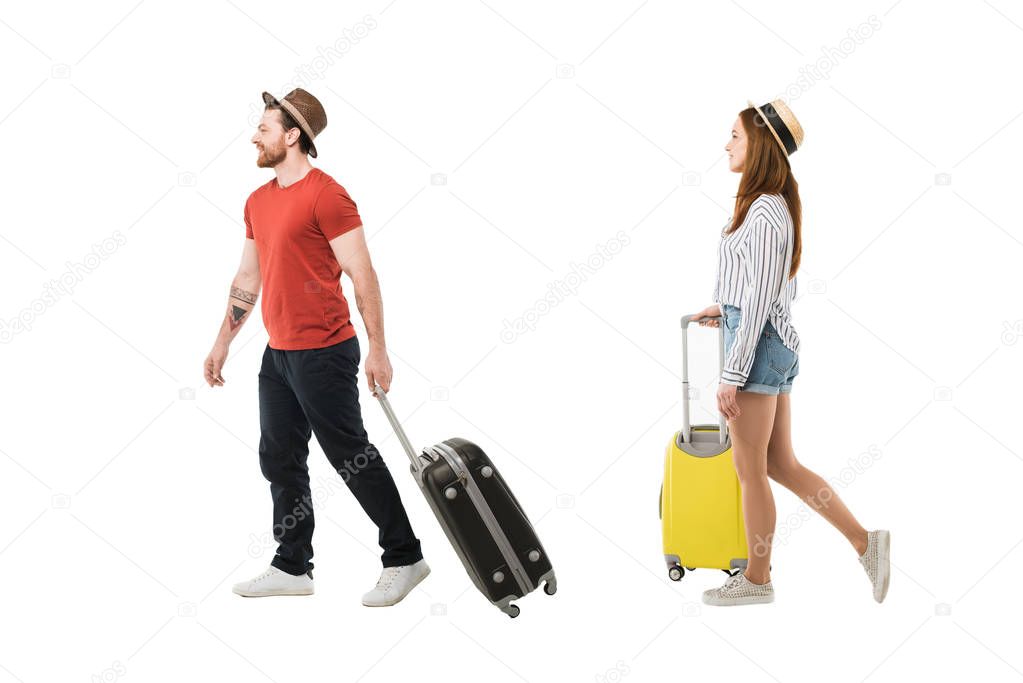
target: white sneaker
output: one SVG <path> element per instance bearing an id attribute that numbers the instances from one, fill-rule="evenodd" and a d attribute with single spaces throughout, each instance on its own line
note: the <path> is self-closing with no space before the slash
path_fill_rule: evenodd
<path id="1" fill-rule="evenodd" d="M 764 584 L 754 584 L 745 577 L 744 571 L 740 570 L 736 575 L 729 577 L 721 587 L 705 591 L 703 595 L 703 602 L 709 605 L 724 606 L 767 603 L 773 602 L 774 596 L 773 586 L 770 581 Z"/>
<path id="2" fill-rule="evenodd" d="M 271 565 L 267 570 L 252 579 L 233 585 L 233 592 L 244 597 L 259 597 L 279 595 L 311 595 L 314 591 L 311 571 L 302 575 L 296 576 L 283 571 L 276 567 Z"/>
<path id="3" fill-rule="evenodd" d="M 362 604 L 366 606 L 375 607 L 391 606 L 399 602 L 430 573 L 430 568 L 423 559 L 411 565 L 385 567 L 374 589 L 363 595 Z"/>
<path id="4" fill-rule="evenodd" d="M 871 581 L 873 589 L 873 598 L 879 603 L 885 599 L 888 589 L 890 577 L 890 531 L 886 530 L 868 531 L 868 543 L 866 551 L 858 558 Z"/>

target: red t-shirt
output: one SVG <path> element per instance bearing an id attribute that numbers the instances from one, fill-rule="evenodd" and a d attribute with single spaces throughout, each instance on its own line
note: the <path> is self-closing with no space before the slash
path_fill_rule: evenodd
<path id="1" fill-rule="evenodd" d="M 342 292 L 340 278 L 342 269 L 328 241 L 362 224 L 357 207 L 344 188 L 315 166 L 299 180 L 286 187 L 281 187 L 275 178 L 252 192 L 245 204 L 246 237 L 256 241 L 263 287 L 261 313 L 270 337 L 270 348 L 285 350 L 320 348 L 338 343 L 354 336 L 356 332 L 350 320 L 349 306 Z"/>

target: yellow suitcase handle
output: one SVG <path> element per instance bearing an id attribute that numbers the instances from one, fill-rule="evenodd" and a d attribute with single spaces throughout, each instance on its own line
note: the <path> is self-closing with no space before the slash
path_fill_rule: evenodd
<path id="1" fill-rule="evenodd" d="M 682 337 L 682 373 L 683 395 L 683 425 L 682 430 L 683 438 L 688 443 L 691 439 L 691 430 L 689 396 L 688 359 L 688 327 L 691 322 L 705 319 L 721 321 L 718 327 L 719 336 L 718 353 L 719 377 L 723 370 L 724 358 L 724 316 L 707 316 L 685 315 L 681 317 Z M 726 443 L 728 436 L 727 420 L 723 414 L 719 413 L 719 433 L 720 443 Z"/>

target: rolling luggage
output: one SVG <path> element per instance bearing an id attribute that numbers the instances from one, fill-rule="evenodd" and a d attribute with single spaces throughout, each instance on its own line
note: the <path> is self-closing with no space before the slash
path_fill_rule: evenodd
<path id="1" fill-rule="evenodd" d="M 695 317 L 689 315 L 682 317 L 683 393 L 683 425 L 666 447 L 660 505 L 664 556 L 671 580 L 680 581 L 687 569 L 714 568 L 733 574 L 746 568 L 748 557 L 740 484 L 734 467 L 731 442 L 725 417 L 720 415 L 718 424 L 690 425 L 690 403 L 687 353 L 688 325 Z M 719 375 L 724 362 L 724 317 L 716 316 L 720 322 L 718 352 Z"/>
<path id="2" fill-rule="evenodd" d="M 383 389 L 378 384 L 374 392 L 411 463 L 411 472 L 475 586 L 499 609 L 513 618 L 519 615 L 520 607 L 512 602 L 530 593 L 542 583 L 546 594 L 553 595 L 556 591 L 556 577 L 549 559 L 524 511 L 487 454 L 476 444 L 461 438 L 449 439 L 416 453 L 393 411 Z"/>

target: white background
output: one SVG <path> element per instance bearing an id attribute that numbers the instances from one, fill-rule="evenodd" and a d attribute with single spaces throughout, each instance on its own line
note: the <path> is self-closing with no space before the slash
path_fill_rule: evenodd
<path id="1" fill-rule="evenodd" d="M 1007 680 L 1023 675 L 1018 639 L 1021 443 L 1015 387 L 1021 368 L 1019 171 L 1023 94 L 1009 85 L 1021 55 L 1023 10 L 1009 2 L 718 3 L 644 2 L 166 2 L 5 4 L 0 20 L 3 221 L 0 233 L 3 428 L 0 434 L 0 681 L 391 680 L 402 678 L 516 680 L 900 680 L 912 675 Z M 318 493 L 315 597 L 250 600 L 231 594 L 230 585 L 259 572 L 271 558 L 269 489 L 258 468 L 257 371 L 268 338 L 258 316 L 242 328 L 216 391 L 204 386 L 200 368 L 219 327 L 244 238 L 242 207 L 249 192 L 271 178 L 249 143 L 264 89 L 281 95 L 297 85 L 319 96 L 330 118 L 314 162 L 347 188 L 360 208 L 382 285 L 394 379 L 391 397 L 417 446 L 457 435 L 475 440 L 492 455 L 531 516 L 557 568 L 560 591 L 521 599 L 522 616 L 510 621 L 475 592 L 406 470 L 404 457 L 371 396 L 362 393 L 367 428 L 392 468 L 434 574 L 398 607 L 370 610 L 359 603 L 380 571 L 374 531 L 313 440 L 310 462 Z M 848 542 L 777 485 L 779 534 L 773 558 L 774 605 L 727 609 L 702 606 L 699 594 L 726 578 L 712 569 L 667 581 L 656 509 L 664 446 L 681 422 L 679 316 L 711 304 L 716 243 L 739 181 L 727 168 L 723 147 L 739 109 L 784 95 L 806 130 L 805 146 L 791 158 L 803 201 L 803 261 L 794 321 L 804 344 L 792 399 L 796 455 L 837 487 L 864 527 L 892 529 L 894 574 L 887 601 L 879 606 Z M 713 334 L 694 329 L 691 368 L 702 397 L 694 419 L 715 422 Z M 628 242 L 554 306 L 536 307 L 552 282 L 565 280 L 622 231 Z M 509 342 L 500 333 L 519 316 L 535 324 Z M 56 298 L 43 299 L 49 282 L 65 282 Z"/>

